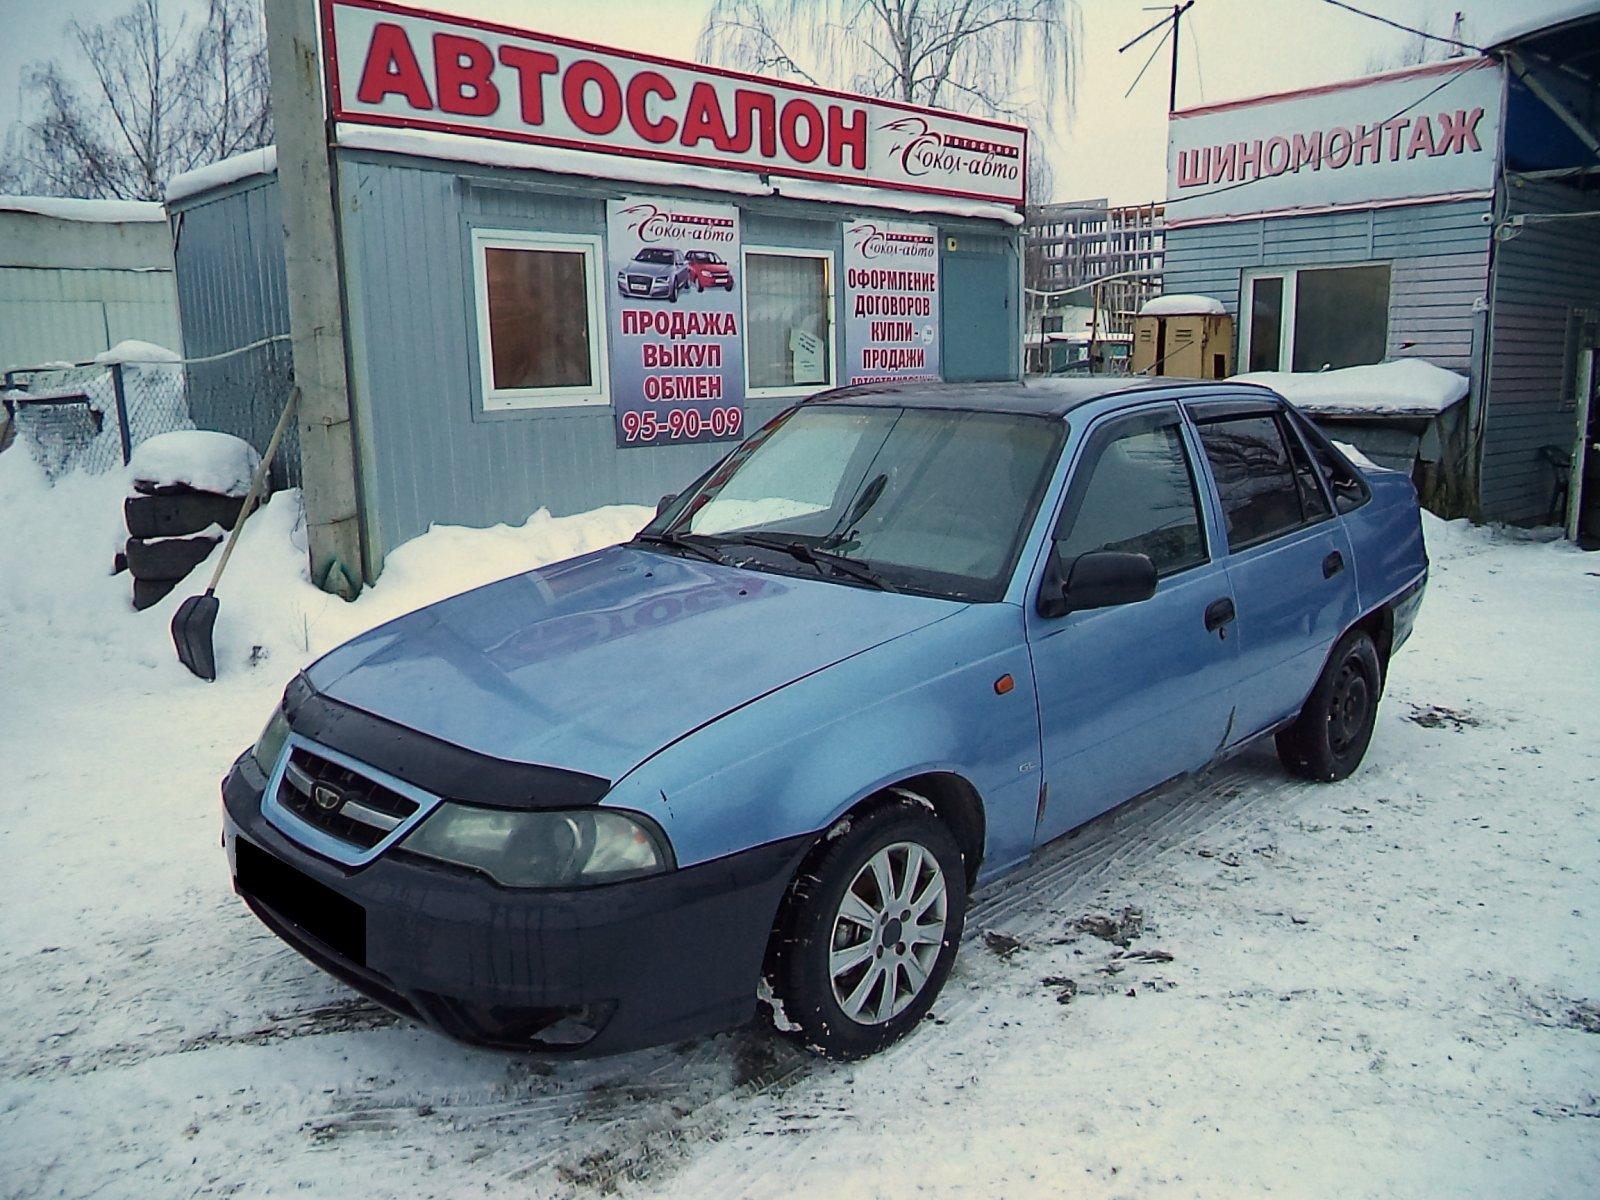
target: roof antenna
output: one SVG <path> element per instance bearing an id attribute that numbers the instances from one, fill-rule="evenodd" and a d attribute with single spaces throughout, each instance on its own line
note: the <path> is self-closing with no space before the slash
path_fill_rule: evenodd
<path id="1" fill-rule="evenodd" d="M 1177 110 L 1176 102 L 1179 54 L 1179 36 L 1182 17 L 1193 7 L 1196 0 L 1186 0 L 1185 4 L 1172 4 L 1169 12 L 1154 24 L 1119 48 L 1118 53 L 1123 53 L 1158 29 L 1166 29 L 1148 59 L 1136 76 L 1125 95 L 1130 95 L 1169 37 L 1171 41 L 1171 52 L 1169 82 L 1169 113 Z M 1153 8 L 1147 6 L 1144 11 L 1165 11 L 1165 7 Z"/>

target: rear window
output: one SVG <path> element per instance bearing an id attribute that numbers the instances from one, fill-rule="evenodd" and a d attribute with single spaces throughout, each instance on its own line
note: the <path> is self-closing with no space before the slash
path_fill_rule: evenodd
<path id="1" fill-rule="evenodd" d="M 1362 506 L 1370 497 L 1370 490 L 1358 472 L 1333 446 L 1330 440 L 1315 425 L 1296 412 L 1292 418 L 1296 427 L 1301 433 L 1332 495 L 1335 508 L 1341 515 Z"/>

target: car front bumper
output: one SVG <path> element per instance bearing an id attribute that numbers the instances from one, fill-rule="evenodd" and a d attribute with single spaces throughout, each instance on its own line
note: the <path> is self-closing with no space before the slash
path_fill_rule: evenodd
<path id="1" fill-rule="evenodd" d="M 321 858 L 286 838 L 260 812 L 265 780 L 247 752 L 223 780 L 225 844 L 236 890 L 268 928 L 317 965 L 390 1009 L 465 1042 L 502 1047 L 600 1056 L 743 1025 L 753 1015 L 762 962 L 779 903 L 811 839 L 795 838 L 650 878 L 579 890 L 538 892 L 502 888 L 485 877 L 392 850 L 363 867 L 349 868 Z"/>

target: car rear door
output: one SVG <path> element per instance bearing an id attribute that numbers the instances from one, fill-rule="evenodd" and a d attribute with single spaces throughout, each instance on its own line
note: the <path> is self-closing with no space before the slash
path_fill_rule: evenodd
<path id="1" fill-rule="evenodd" d="M 1295 716 L 1313 686 L 1334 641 L 1359 615 L 1353 558 L 1346 530 L 1336 516 L 1324 482 L 1282 405 L 1265 398 L 1242 401 L 1214 401 L 1189 405 L 1225 524 L 1226 566 L 1237 608 L 1239 679 L 1235 725 L 1230 740 L 1239 741 Z"/>
<path id="2" fill-rule="evenodd" d="M 1124 606 L 1045 617 L 1032 602 L 1026 618 L 1039 704 L 1046 788 L 1035 837 L 1046 842 L 1138 793 L 1206 763 L 1220 750 L 1229 726 L 1236 649 L 1229 627 L 1233 601 L 1221 552 L 1212 550 L 1213 533 L 1196 443 L 1177 406 L 1169 402 L 1105 417 L 1091 425 L 1071 473 L 1054 531 L 1061 578 L 1079 554 L 1104 549 L 1148 553 L 1158 570 L 1155 596 Z"/>

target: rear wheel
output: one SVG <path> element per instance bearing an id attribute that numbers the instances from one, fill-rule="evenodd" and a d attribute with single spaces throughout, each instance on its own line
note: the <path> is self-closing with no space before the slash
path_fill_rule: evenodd
<path id="1" fill-rule="evenodd" d="M 856 1059 L 879 1051 L 910 1032 L 927 1013 L 948 976 L 959 943 L 967 900 L 965 870 L 961 853 L 948 829 L 921 800 L 906 793 L 883 807 L 847 819 L 792 886 L 781 921 L 770 980 L 787 1026 L 812 1048 L 833 1059 Z"/>
<path id="2" fill-rule="evenodd" d="M 1379 658 L 1371 637 L 1363 630 L 1353 630 L 1338 642 L 1296 722 L 1276 736 L 1276 744 L 1281 763 L 1294 775 L 1327 783 L 1348 777 L 1364 758 L 1374 729 L 1382 679 Z"/>

